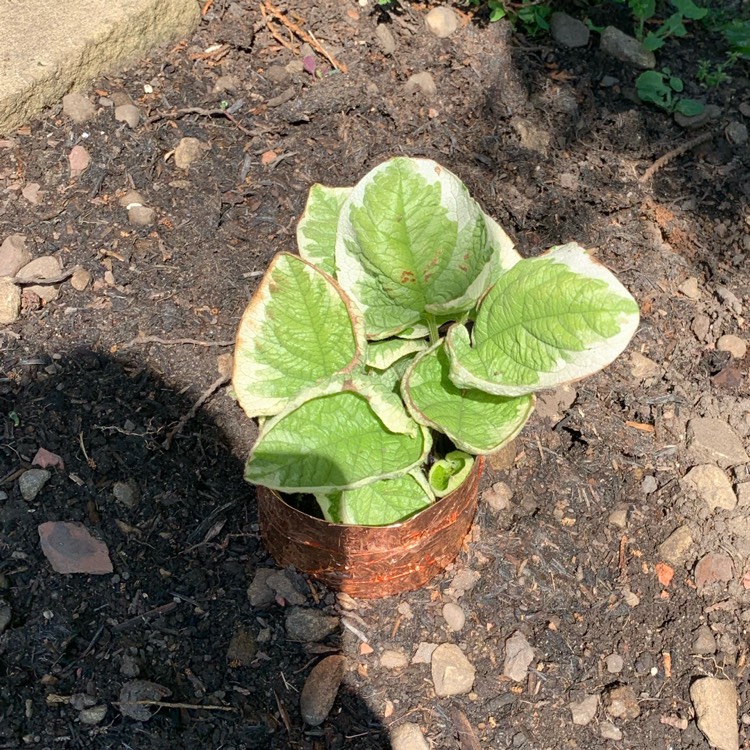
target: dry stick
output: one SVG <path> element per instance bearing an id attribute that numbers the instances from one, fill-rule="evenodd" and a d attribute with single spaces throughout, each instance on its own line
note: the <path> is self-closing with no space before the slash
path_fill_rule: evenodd
<path id="1" fill-rule="evenodd" d="M 639 179 L 639 183 L 645 183 L 660 169 L 666 165 L 666 164 L 690 150 L 710 140 L 714 136 L 713 132 L 705 132 L 669 151 L 655 161 L 644 173 Z"/>
<path id="2" fill-rule="evenodd" d="M 193 345 L 211 347 L 211 346 L 228 347 L 234 345 L 235 341 L 204 341 L 190 338 L 172 339 L 165 339 L 155 336 L 138 336 L 119 348 L 126 349 L 141 344 L 153 343 L 165 345 Z"/>
<path id="3" fill-rule="evenodd" d="M 77 271 L 83 267 L 77 264 L 76 266 L 54 277 L 40 278 L 20 278 L 16 276 L 11 279 L 11 282 L 19 286 L 34 285 L 50 285 L 60 283 L 73 275 Z"/>
<path id="4" fill-rule="evenodd" d="M 231 712 L 235 712 L 239 709 L 232 707 L 213 705 L 209 705 L 193 704 L 177 702 L 168 702 L 153 700 L 148 700 L 144 699 L 130 702 L 113 702 L 112 705 L 120 707 L 123 706 L 129 706 L 140 705 L 187 709 L 220 711 Z"/>
<path id="5" fill-rule="evenodd" d="M 288 49 L 296 55 L 297 54 L 297 50 L 294 45 L 283 38 L 275 28 L 272 22 L 268 17 L 267 12 L 263 4 L 261 2 L 259 6 L 263 20 L 268 30 L 275 40 L 285 48 Z"/>
<path id="6" fill-rule="evenodd" d="M 318 42 L 313 35 L 307 32 L 298 25 L 292 21 L 277 8 L 273 6 L 270 0 L 264 0 L 264 5 L 267 11 L 288 28 L 294 34 L 303 41 L 308 43 L 318 52 L 322 55 L 337 69 L 344 73 L 348 72 L 346 65 L 341 63 Z"/>
<path id="7" fill-rule="evenodd" d="M 170 613 L 178 607 L 178 602 L 173 601 L 160 606 L 113 626 L 113 631 L 118 632 L 128 629 L 134 625 L 145 623 L 150 619 Z"/>
<path id="8" fill-rule="evenodd" d="M 166 450 L 170 449 L 172 443 L 177 434 L 179 434 L 185 426 L 196 414 L 200 408 L 219 388 L 228 383 L 230 379 L 230 375 L 226 374 L 221 376 L 211 384 L 208 388 L 197 400 L 187 414 L 183 415 L 177 424 L 168 434 L 161 446 Z"/>
<path id="9" fill-rule="evenodd" d="M 259 131 L 255 131 L 247 128 L 240 123 L 235 116 L 223 109 L 218 108 L 214 109 L 209 109 L 198 107 L 187 108 L 174 110 L 170 112 L 160 112 L 150 117 L 145 124 L 152 124 L 162 119 L 177 119 L 185 115 L 194 114 L 209 117 L 218 116 L 222 116 L 228 119 L 242 132 L 251 137 L 263 134 Z"/>

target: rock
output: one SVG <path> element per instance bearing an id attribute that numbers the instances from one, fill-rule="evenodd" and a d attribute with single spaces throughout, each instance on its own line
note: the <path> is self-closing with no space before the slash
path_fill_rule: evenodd
<path id="1" fill-rule="evenodd" d="M 12 619 L 12 611 L 11 607 L 7 602 L 0 600 L 0 635 L 6 630 L 10 623 Z"/>
<path id="2" fill-rule="evenodd" d="M 687 441 L 689 458 L 696 464 L 713 463 L 725 469 L 750 461 L 741 440 L 726 422 L 717 418 L 693 418 L 688 424 L 688 432 Z"/>
<path id="3" fill-rule="evenodd" d="M 707 655 L 714 654 L 718 648 L 712 630 L 706 625 L 702 625 L 695 631 L 693 643 L 691 649 L 691 654 L 702 655 Z"/>
<path id="4" fill-rule="evenodd" d="M 521 147 L 537 153 L 545 157 L 550 144 L 551 138 L 549 131 L 530 121 L 519 117 L 513 117 L 511 121 L 511 125 L 518 135 Z"/>
<path id="5" fill-rule="evenodd" d="M 643 479 L 641 486 L 641 492 L 645 495 L 650 495 L 658 489 L 658 483 L 656 479 L 653 475 L 646 475 Z"/>
<path id="6" fill-rule="evenodd" d="M 175 166 L 182 170 L 188 170 L 193 163 L 199 160 L 207 148 L 199 139 L 192 137 L 182 137 L 174 151 L 174 156 Z"/>
<path id="7" fill-rule="evenodd" d="M 469 693 L 473 685 L 475 677 L 475 669 L 457 645 L 445 643 L 437 647 L 432 654 L 431 665 L 431 672 L 436 693 L 440 698 Z"/>
<path id="8" fill-rule="evenodd" d="M 448 629 L 454 632 L 458 632 L 464 627 L 466 619 L 465 613 L 459 605 L 452 602 L 449 602 L 444 605 L 442 612 L 443 617 L 448 625 Z"/>
<path id="9" fill-rule="evenodd" d="M 733 577 L 733 563 L 731 557 L 724 553 L 718 553 L 712 552 L 707 554 L 697 563 L 694 573 L 696 586 L 700 590 L 714 583 L 731 581 Z"/>
<path id="10" fill-rule="evenodd" d="M 536 404 L 535 412 L 537 416 L 550 423 L 550 425 L 554 425 L 563 419 L 567 411 L 573 404 L 577 397 L 577 392 L 571 385 L 565 384 L 551 391 L 544 391 L 539 393 Z"/>
<path id="11" fill-rule="evenodd" d="M 0 247 L 0 277 L 14 277 L 18 271 L 32 260 L 31 252 L 26 248 L 26 235 L 18 234 L 12 234 L 5 239 Z"/>
<path id="12" fill-rule="evenodd" d="M 91 282 L 92 276 L 88 270 L 79 267 L 73 274 L 70 280 L 70 284 L 76 291 L 83 292 L 88 287 Z"/>
<path id="13" fill-rule="evenodd" d="M 743 306 L 741 301 L 732 291 L 725 287 L 720 285 L 715 288 L 715 292 L 718 299 L 736 315 L 741 315 L 743 310 Z"/>
<path id="14" fill-rule="evenodd" d="M 0 325 L 6 325 L 15 322 L 19 317 L 21 305 L 21 290 L 8 278 L 0 278 Z"/>
<path id="15" fill-rule="evenodd" d="M 100 723 L 106 716 L 108 710 L 107 705 L 102 704 L 83 709 L 79 713 L 78 719 L 82 724 L 92 726 Z"/>
<path id="16" fill-rule="evenodd" d="M 125 683 L 120 690 L 118 707 L 123 716 L 140 721 L 147 721 L 151 718 L 152 707 L 139 701 L 162 701 L 171 695 L 171 691 L 163 685 L 146 680 L 136 679 Z"/>
<path id="17" fill-rule="evenodd" d="M 273 591 L 275 595 L 284 599 L 288 604 L 295 605 L 304 605 L 306 602 L 306 597 L 298 591 L 294 584 L 285 571 L 275 571 L 265 579 L 266 585 Z"/>
<path id="18" fill-rule="evenodd" d="M 257 648 L 255 639 L 251 633 L 243 629 L 241 629 L 233 635 L 228 646 L 226 657 L 229 664 L 233 668 L 249 666 L 255 656 Z"/>
<path id="19" fill-rule="evenodd" d="M 633 608 L 637 607 L 640 603 L 640 597 L 627 586 L 622 588 L 623 599 L 627 606 Z"/>
<path id="20" fill-rule="evenodd" d="M 704 107 L 703 111 L 695 115 L 685 115 L 679 112 L 674 113 L 673 118 L 678 125 L 686 129 L 696 129 L 703 126 L 710 121 L 716 119 L 721 116 L 721 109 L 715 105 L 709 104 Z"/>
<path id="21" fill-rule="evenodd" d="M 358 605 L 355 599 L 345 592 L 338 592 L 336 595 L 336 599 L 338 606 L 342 609 L 346 611 L 353 611 L 358 609 Z"/>
<path id="22" fill-rule="evenodd" d="M 71 150 L 68 157 L 71 178 L 79 176 L 90 166 L 91 158 L 87 150 L 82 145 L 76 145 Z"/>
<path id="23" fill-rule="evenodd" d="M 732 510 L 737 504 L 737 499 L 728 476 L 722 469 L 712 464 L 706 464 L 693 467 L 679 482 L 683 489 L 695 491 L 701 500 L 705 503 L 709 510 L 713 511 L 717 508 Z"/>
<path id="24" fill-rule="evenodd" d="M 609 524 L 623 529 L 627 527 L 628 517 L 628 507 L 622 507 L 614 509 L 608 516 L 608 522 Z"/>
<path id="25" fill-rule="evenodd" d="M 439 644 L 428 642 L 420 642 L 414 655 L 411 660 L 411 664 L 423 664 L 430 663 L 433 653 Z"/>
<path id="26" fill-rule="evenodd" d="M 739 483 L 736 487 L 736 491 L 738 499 L 738 505 L 742 507 L 746 507 L 750 506 L 750 482 Z"/>
<path id="27" fill-rule="evenodd" d="M 510 506 L 510 501 L 513 496 L 513 492 L 505 482 L 497 482 L 482 493 L 482 499 L 494 513 L 499 513 L 507 510 Z"/>
<path id="28" fill-rule="evenodd" d="M 396 47 L 396 42 L 391 31 L 386 24 L 379 24 L 376 28 L 376 36 L 383 54 L 389 56 L 395 53 Z"/>
<path id="29" fill-rule="evenodd" d="M 44 469 L 31 469 L 24 472 L 19 478 L 19 487 L 21 494 L 25 501 L 30 502 L 34 500 L 51 477 L 51 472 Z"/>
<path id="30" fill-rule="evenodd" d="M 748 127 L 742 123 L 736 121 L 732 121 L 725 127 L 725 135 L 729 143 L 733 145 L 744 145 L 748 140 Z"/>
<path id="31" fill-rule="evenodd" d="M 286 615 L 285 624 L 288 640 L 303 642 L 319 642 L 339 630 L 339 618 L 327 615 L 318 610 L 301 607 L 292 607 Z"/>
<path id="32" fill-rule="evenodd" d="M 505 647 L 506 651 L 503 669 L 503 675 L 515 681 L 519 682 L 526 679 L 528 668 L 534 658 L 534 652 L 523 633 L 518 631 L 506 640 Z"/>
<path id="33" fill-rule="evenodd" d="M 638 352 L 633 352 L 630 356 L 631 374 L 636 380 L 643 381 L 653 378 L 660 377 L 662 370 L 660 365 L 654 361 Z"/>
<path id="34" fill-rule="evenodd" d="M 736 335 L 728 334 L 720 337 L 716 344 L 716 350 L 723 352 L 729 352 L 734 359 L 743 359 L 746 355 L 748 346 L 746 341 Z"/>
<path id="35" fill-rule="evenodd" d="M 550 32 L 555 41 L 562 45 L 570 48 L 585 47 L 589 43 L 590 32 L 587 26 L 579 20 L 563 12 L 553 12 L 549 20 L 550 26 Z"/>
<path id="36" fill-rule="evenodd" d="M 696 277 L 688 277 L 678 288 L 678 292 L 689 299 L 696 301 L 700 298 L 701 294 L 699 289 L 698 280 Z"/>
<path id="37" fill-rule="evenodd" d="M 677 528 L 659 547 L 659 554 L 662 560 L 675 564 L 680 564 L 686 562 L 690 559 L 690 550 L 694 542 L 690 528 L 684 525 Z"/>
<path id="38" fill-rule="evenodd" d="M 114 114 L 116 121 L 126 123 L 131 129 L 137 127 L 140 121 L 140 110 L 134 105 L 129 103 L 127 104 L 122 104 L 115 107 Z"/>
<path id="39" fill-rule="evenodd" d="M 275 599 L 274 591 L 267 585 L 267 579 L 278 571 L 272 568 L 260 568 L 255 571 L 253 579 L 247 590 L 247 596 L 252 607 L 264 607 L 270 605 Z"/>
<path id="40" fill-rule="evenodd" d="M 81 124 L 93 118 L 96 113 L 96 109 L 93 103 L 85 96 L 79 93 L 71 93 L 64 96 L 62 100 L 63 114 L 70 118 L 74 123 Z"/>
<path id="41" fill-rule="evenodd" d="M 397 612 L 407 621 L 413 620 L 414 615 L 410 605 L 407 601 L 404 601 L 399 604 L 397 608 Z"/>
<path id="42" fill-rule="evenodd" d="M 124 676 L 130 678 L 135 678 L 139 676 L 141 669 L 140 662 L 135 655 L 128 653 L 123 654 L 123 655 L 120 667 L 120 673 Z"/>
<path id="43" fill-rule="evenodd" d="M 488 455 L 487 460 L 491 468 L 495 471 L 509 471 L 514 465 L 518 452 L 516 441 L 512 440 L 497 451 Z"/>
<path id="44" fill-rule="evenodd" d="M 404 85 L 404 89 L 406 93 L 413 93 L 419 91 L 429 98 L 434 97 L 437 93 L 437 88 L 433 77 L 428 71 L 424 71 L 411 75 Z"/>
<path id="45" fill-rule="evenodd" d="M 710 330 L 711 320 L 707 315 L 700 314 L 695 316 L 692 322 L 691 329 L 698 340 L 704 342 L 707 338 Z"/>
<path id="46" fill-rule="evenodd" d="M 600 724 L 599 729 L 601 737 L 605 739 L 609 739 L 615 741 L 620 741 L 622 738 L 622 731 L 609 721 L 605 721 Z"/>
<path id="47" fill-rule="evenodd" d="M 409 662 L 406 656 L 403 652 L 388 649 L 383 652 L 380 658 L 380 666 L 386 669 L 401 669 L 407 666 Z"/>
<path id="48" fill-rule="evenodd" d="M 340 655 L 332 655 L 324 658 L 312 669 L 306 680 L 300 696 L 300 711 L 303 719 L 309 726 L 318 726 L 323 723 L 332 709 L 341 682 L 346 672 L 347 664 L 346 656 Z"/>
<path id="49" fill-rule="evenodd" d="M 222 75 L 217 78 L 212 89 L 214 94 L 220 94 L 226 92 L 236 92 L 240 87 L 240 81 L 236 76 L 228 75 Z M 274 67 L 281 68 L 281 71 L 285 69 L 281 66 L 271 66 Z"/>
<path id="50" fill-rule="evenodd" d="M 440 6 L 432 9 L 425 17 L 425 23 L 428 30 L 434 35 L 439 38 L 446 38 L 455 32 L 458 27 L 458 19 L 455 13 L 451 8 L 444 6 Z"/>
<path id="51" fill-rule="evenodd" d="M 636 39 L 626 34 L 615 27 L 608 25 L 601 34 L 600 47 L 602 51 L 631 66 L 640 69 L 650 69 L 655 67 L 656 62 L 654 53 L 644 49 L 643 45 Z"/>
<path id="52" fill-rule="evenodd" d="M 56 572 L 61 573 L 82 573 L 94 575 L 111 574 L 113 569 L 106 544 L 92 536 L 80 522 L 45 522 L 38 526 L 42 551 Z"/>
<path id="53" fill-rule="evenodd" d="M 596 714 L 599 700 L 597 695 L 588 695 L 578 702 L 571 702 L 569 705 L 571 712 L 573 723 L 577 725 L 586 726 L 592 721 Z"/>
<path id="54" fill-rule="evenodd" d="M 136 508 L 140 500 L 140 491 L 132 482 L 116 482 L 113 486 L 112 490 L 115 500 L 128 509 L 132 509 Z"/>
<path id="55" fill-rule="evenodd" d="M 430 746 L 427 741 L 418 725 L 408 722 L 404 722 L 396 726 L 391 730 L 390 735 L 391 750 L 430 750 Z"/>
<path id="56" fill-rule="evenodd" d="M 690 687 L 690 697 L 695 709 L 698 727 L 708 740 L 711 745 L 719 750 L 739 750 L 739 736 L 737 718 L 737 691 L 735 685 L 728 680 L 711 677 L 704 677 L 696 680 Z"/>
<path id="57" fill-rule="evenodd" d="M 607 692 L 605 696 L 605 705 L 607 713 L 611 716 L 625 720 L 634 719 L 640 715 L 640 709 L 638 703 L 637 697 L 632 687 L 624 685 L 612 689 Z"/>
<path id="58" fill-rule="evenodd" d="M 19 281 L 47 280 L 59 276 L 62 270 L 59 260 L 53 256 L 42 256 L 31 261 L 25 265 L 17 272 L 16 277 Z"/>
<path id="59" fill-rule="evenodd" d="M 31 182 L 33 183 L 27 183 L 22 190 L 22 195 L 27 201 L 33 205 L 38 205 L 41 201 L 43 192 L 39 183 Z"/>
<path id="60" fill-rule="evenodd" d="M 128 209 L 132 206 L 137 205 L 145 205 L 145 200 L 141 194 L 138 191 L 132 190 L 127 192 L 119 198 L 118 202 L 121 207 Z"/>
<path id="61" fill-rule="evenodd" d="M 613 653 L 606 657 L 605 662 L 607 670 L 610 674 L 617 674 L 621 672 L 623 668 L 624 664 L 623 658 L 619 654 Z"/>
<path id="62" fill-rule="evenodd" d="M 451 581 L 450 585 L 450 589 L 452 589 L 457 597 L 461 596 L 466 592 L 472 590 L 480 579 L 482 575 L 477 571 L 467 569 L 463 569 L 456 574 Z"/>
<path id="63" fill-rule="evenodd" d="M 153 208 L 141 205 L 132 205 L 128 210 L 128 219 L 131 224 L 138 226 L 149 226 L 154 224 L 156 217 L 156 212 Z"/>

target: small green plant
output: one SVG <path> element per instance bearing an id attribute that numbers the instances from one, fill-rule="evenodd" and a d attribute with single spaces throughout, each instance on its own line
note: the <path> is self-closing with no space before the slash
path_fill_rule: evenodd
<path id="1" fill-rule="evenodd" d="M 506 17 L 514 27 L 519 27 L 532 37 L 549 30 L 549 18 L 553 11 L 552 5 L 541 0 L 520 0 L 520 2 L 512 2 L 508 0 L 467 0 L 467 4 L 480 9 L 485 6 L 489 14 L 489 22 L 495 22 Z"/>
<path id="2" fill-rule="evenodd" d="M 750 20 L 742 19 L 734 19 L 723 26 L 722 31 L 729 47 L 729 53 L 745 59 L 750 59 Z"/>
<path id="3" fill-rule="evenodd" d="M 502 228 L 482 211 L 456 176 L 429 159 L 394 158 L 374 168 L 353 188 L 312 187 L 296 233 L 300 256 L 280 252 L 273 260 L 243 316 L 237 336 L 233 382 L 238 401 L 248 416 L 259 419 L 260 433 L 245 466 L 245 479 L 289 495 L 314 494 L 327 521 L 365 525 L 383 525 L 401 521 L 455 488 L 469 473 L 474 455 L 495 452 L 519 432 L 534 409 L 534 392 L 594 373 L 613 360 L 626 346 L 638 324 L 638 305 L 616 278 L 575 243 L 554 247 L 542 256 L 523 260 Z"/>
<path id="4" fill-rule="evenodd" d="M 636 80 L 636 88 L 639 97 L 642 101 L 652 103 L 670 113 L 678 112 L 686 116 L 694 116 L 700 114 L 704 108 L 703 103 L 693 99 L 679 97 L 674 95 L 682 93 L 684 86 L 683 82 L 679 77 L 673 76 L 668 68 L 664 68 L 661 72 L 650 70 L 642 72 Z"/>
<path id="5" fill-rule="evenodd" d="M 727 54 L 726 58 L 723 62 L 714 64 L 707 60 L 701 60 L 698 65 L 698 69 L 696 74 L 696 78 L 701 85 L 709 89 L 716 87 L 731 80 L 731 76 L 727 73 L 735 64 L 741 55 L 737 52 L 732 52 Z"/>
<path id="6" fill-rule="evenodd" d="M 642 43 L 645 49 L 655 51 L 663 46 L 667 38 L 674 36 L 679 37 L 686 36 L 685 20 L 701 20 L 708 14 L 708 9 L 697 5 L 691 0 L 670 0 L 674 10 L 655 30 L 646 32 L 645 25 L 655 17 L 657 9 L 656 0 L 626 0 L 636 23 L 635 32 L 636 36 Z"/>

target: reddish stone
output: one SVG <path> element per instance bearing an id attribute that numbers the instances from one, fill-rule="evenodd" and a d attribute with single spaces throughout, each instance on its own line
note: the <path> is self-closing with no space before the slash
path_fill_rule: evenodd
<path id="1" fill-rule="evenodd" d="M 82 524 L 77 522 L 48 522 L 38 525 L 42 551 L 57 573 L 111 574 L 113 569 L 106 544 L 94 538 Z"/>
<path id="2" fill-rule="evenodd" d="M 698 588 L 700 589 L 717 582 L 727 582 L 733 579 L 733 568 L 732 559 L 727 555 L 723 553 L 715 553 L 711 552 L 704 556 L 697 564 L 695 568 L 695 582 Z"/>

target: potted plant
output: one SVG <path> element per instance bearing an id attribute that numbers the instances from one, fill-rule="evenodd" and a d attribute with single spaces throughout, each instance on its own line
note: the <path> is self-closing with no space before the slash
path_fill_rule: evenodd
<path id="1" fill-rule="evenodd" d="M 638 326 L 638 305 L 614 275 L 574 243 L 554 247 L 539 257 L 522 259 L 504 230 L 478 206 L 457 176 L 430 160 L 398 157 L 376 166 L 353 188 L 312 187 L 297 232 L 299 256 L 280 252 L 272 261 L 242 317 L 236 341 L 233 383 L 236 397 L 247 415 L 258 420 L 259 435 L 247 461 L 244 478 L 258 487 L 261 531 L 272 553 L 281 564 L 293 564 L 346 591 L 373 596 L 418 586 L 455 556 L 473 515 L 482 457 L 503 447 L 518 434 L 534 409 L 534 392 L 588 376 L 608 364 L 624 349 Z"/>

